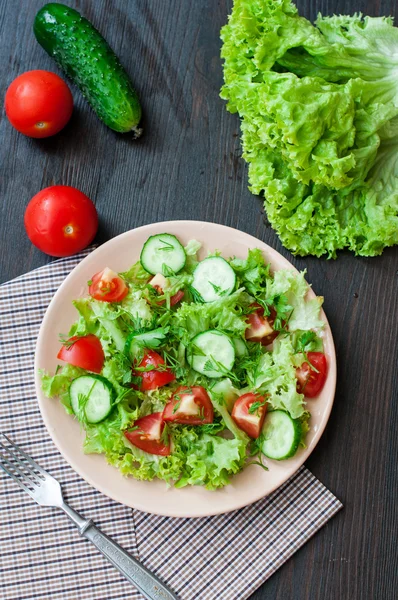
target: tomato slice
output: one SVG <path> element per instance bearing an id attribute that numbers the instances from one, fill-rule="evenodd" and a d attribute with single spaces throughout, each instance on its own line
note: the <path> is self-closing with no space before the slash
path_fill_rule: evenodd
<path id="1" fill-rule="evenodd" d="M 196 386 L 190 387 L 184 386 L 180 386 L 173 395 L 171 399 L 166 406 L 163 413 L 163 420 L 167 422 L 171 422 L 189 425 L 200 425 L 212 423 L 214 416 L 213 407 L 206 390 L 201 386 Z"/>
<path id="2" fill-rule="evenodd" d="M 266 397 L 259 394 L 252 393 L 248 393 L 239 397 L 236 401 L 233 408 L 231 416 L 240 429 L 247 433 L 252 438 L 258 438 L 261 432 L 267 410 Z M 251 411 L 250 410 L 253 404 L 256 404 Z"/>
<path id="3" fill-rule="evenodd" d="M 95 274 L 92 278 L 89 288 L 89 293 L 94 299 L 106 302 L 118 302 L 124 299 L 128 293 L 128 288 L 124 281 L 112 270 L 107 267 L 102 271 Z"/>
<path id="4" fill-rule="evenodd" d="M 159 273 L 150 279 L 149 284 L 150 285 L 155 288 L 155 289 L 159 295 L 163 294 L 163 291 L 166 287 L 168 283 L 166 278 L 163 274 Z"/>
<path id="5" fill-rule="evenodd" d="M 103 367 L 105 358 L 102 346 L 100 341 L 94 334 L 88 334 L 90 335 L 79 337 L 75 336 L 66 341 L 66 345 L 63 345 L 57 355 L 57 358 L 77 367 L 96 373 L 100 373 Z"/>
<path id="6" fill-rule="evenodd" d="M 307 355 L 308 360 L 316 370 L 311 369 L 310 365 L 306 362 L 296 369 L 297 385 L 297 391 L 305 395 L 306 397 L 311 398 L 316 397 L 320 392 L 325 384 L 327 373 L 327 362 L 325 354 L 320 352 L 308 352 Z"/>
<path id="7" fill-rule="evenodd" d="M 159 295 L 163 295 L 164 291 L 164 287 L 166 283 L 166 278 L 162 274 L 158 274 L 153 277 L 149 283 L 156 291 Z M 178 290 L 170 299 L 170 305 L 173 306 L 180 302 L 183 298 L 185 294 L 183 290 Z M 162 305 L 167 301 L 164 299 L 158 302 L 157 304 Z"/>
<path id="8" fill-rule="evenodd" d="M 256 302 L 251 305 L 255 310 L 252 313 L 248 315 L 248 322 L 249 326 L 246 330 L 245 335 L 246 339 L 253 342 L 261 342 L 262 345 L 266 346 L 272 343 L 274 339 L 278 336 L 279 332 L 273 329 L 273 327 L 276 317 L 276 311 L 271 306 L 270 311 L 270 315 L 264 317 L 264 308 Z"/>
<path id="9" fill-rule="evenodd" d="M 182 290 L 180 290 L 170 298 L 170 305 L 173 306 L 177 304 L 182 300 L 184 296 L 184 291 Z"/>
<path id="10" fill-rule="evenodd" d="M 143 378 L 140 386 L 140 390 L 145 391 L 152 390 L 163 386 L 175 380 L 175 376 L 170 369 L 164 368 L 165 362 L 163 358 L 156 352 L 152 350 L 147 350 L 142 360 L 138 366 L 139 369 L 148 368 L 150 370 L 144 371 L 133 369 L 133 375 Z M 162 369 L 157 370 L 157 367 L 164 367 Z"/>
<path id="11" fill-rule="evenodd" d="M 169 456 L 171 453 L 170 443 L 166 444 L 161 440 L 161 438 L 165 424 L 162 418 L 162 412 L 157 412 L 141 418 L 134 422 L 134 427 L 138 427 L 132 431 L 124 431 L 124 435 L 129 442 L 140 449 L 151 454 L 163 456 Z"/>

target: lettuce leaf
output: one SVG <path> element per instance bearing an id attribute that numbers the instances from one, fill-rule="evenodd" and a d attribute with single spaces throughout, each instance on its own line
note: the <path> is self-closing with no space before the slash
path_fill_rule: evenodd
<path id="1" fill-rule="evenodd" d="M 173 442 L 173 452 L 170 456 L 164 457 L 149 454 L 128 443 L 120 429 L 121 422 L 119 416 L 113 421 L 87 427 L 84 449 L 85 453 L 104 453 L 108 462 L 116 467 L 125 475 L 132 475 L 139 480 L 151 480 L 156 477 L 165 481 L 170 484 L 174 483 L 176 487 L 183 487 L 187 485 L 203 485 L 207 488 L 213 490 L 228 484 L 232 475 L 238 472 L 243 468 L 246 458 L 246 443 L 237 439 L 229 439 L 200 432 L 194 427 L 173 428 L 172 436 Z"/>
<path id="2" fill-rule="evenodd" d="M 85 453 L 101 453 L 105 454 L 108 463 L 119 469 L 123 475 L 133 475 L 136 479 L 143 480 L 151 480 L 157 477 L 171 484 L 175 480 L 179 478 L 182 468 L 182 461 L 180 456 L 175 453 L 167 457 L 156 456 L 145 452 L 128 443 L 120 429 L 121 424 L 121 420 L 118 418 L 113 421 L 87 427 L 84 449 Z"/>
<path id="3" fill-rule="evenodd" d="M 220 392 L 220 381 L 213 388 L 209 390 L 211 400 L 216 413 L 220 414 L 227 428 L 234 436 L 234 437 L 247 445 L 250 441 L 248 436 L 236 424 L 232 418 L 227 408 L 227 401 L 224 396 L 225 392 L 223 393 Z M 231 382 L 227 379 L 222 380 L 231 386 L 231 390 L 237 391 L 232 387 Z M 239 396 L 236 394 L 235 399 Z"/>
<path id="4" fill-rule="evenodd" d="M 320 312 L 323 301 L 323 297 L 318 296 L 312 299 L 305 298 L 310 288 L 309 284 L 305 280 L 305 270 L 298 274 L 289 270 L 281 270 L 276 272 L 273 279 L 268 282 L 266 294 L 269 297 L 284 295 L 292 309 L 288 324 L 289 331 L 319 329 L 324 328 L 324 323 L 320 317 Z"/>
<path id="5" fill-rule="evenodd" d="M 69 386 L 73 380 L 81 375 L 85 374 L 84 370 L 69 364 L 65 364 L 62 368 L 58 367 L 54 375 L 49 374 L 43 371 L 40 372 L 41 376 L 41 385 L 45 396 L 49 398 L 58 397 L 68 413 L 73 414 L 69 398 Z"/>
<path id="6" fill-rule="evenodd" d="M 192 238 L 185 247 L 186 259 L 186 263 L 184 269 L 190 273 L 192 273 L 198 263 L 198 259 L 197 255 L 202 246 L 201 242 L 200 242 Z"/>
<path id="7" fill-rule="evenodd" d="M 180 333 L 184 336 L 186 344 L 193 337 L 199 333 L 214 328 L 225 330 L 238 336 L 242 335 L 247 327 L 245 320 L 242 317 L 244 309 L 250 305 L 251 297 L 241 288 L 230 295 L 210 303 L 203 304 L 193 303 L 183 303 L 174 316 L 172 322 L 172 326 L 180 328 Z"/>
<path id="8" fill-rule="evenodd" d="M 234 258 L 229 261 L 232 267 L 238 276 L 240 286 L 244 285 L 249 292 L 255 296 L 255 295 L 263 293 L 270 278 L 270 266 L 265 261 L 261 250 L 257 248 L 253 249 L 249 249 L 247 259 L 242 259 Z"/>
<path id="9" fill-rule="evenodd" d="M 153 313 L 150 308 L 149 304 L 143 296 L 143 291 L 135 289 L 131 287 L 127 295 L 121 304 L 122 308 L 134 319 L 138 319 L 145 323 L 146 322 L 151 322 L 153 318 Z"/>
<path id="10" fill-rule="evenodd" d="M 185 458 L 181 476 L 175 485 L 178 489 L 187 485 L 205 485 L 207 489 L 213 490 L 226 485 L 230 482 L 231 476 L 242 469 L 246 460 L 246 443 L 238 439 L 230 439 L 206 434 L 198 435 L 194 429 L 183 428 L 181 432 L 176 433 L 174 440 L 177 456 L 180 452 Z"/>
<path id="11" fill-rule="evenodd" d="M 69 332 L 69 336 L 78 335 L 85 335 L 89 333 L 95 334 L 100 340 L 106 355 L 111 356 L 115 349 L 121 352 L 123 351 L 127 333 L 126 328 L 121 325 L 119 308 L 110 303 L 97 301 L 90 298 L 81 298 L 72 302 L 79 313 L 79 319 L 71 328 Z"/>
<path id="12" fill-rule="evenodd" d="M 298 15 L 296 7 L 288 0 L 236 0 L 229 21 L 222 31 L 225 86 L 220 90 L 230 112 L 240 112 L 242 132 L 243 156 L 249 164 L 250 189 L 256 194 L 264 193 L 268 218 L 284 245 L 296 254 L 335 257 L 337 250 L 347 247 L 359 255 L 373 256 L 381 253 L 385 247 L 398 243 L 398 173 L 396 167 L 396 155 L 398 140 L 398 98 L 397 69 L 398 31 L 389 18 L 364 18 L 359 14 L 348 16 L 318 17 L 315 26 Z"/>
<path id="13" fill-rule="evenodd" d="M 253 385 L 248 391 L 255 389 L 259 392 L 268 394 L 268 402 L 273 409 L 282 409 L 288 411 L 292 418 L 300 418 L 305 412 L 305 408 L 304 395 L 297 392 L 297 381 L 295 375 L 295 353 L 290 338 L 286 337 L 281 339 L 279 337 L 274 343 L 274 348 L 272 353 L 268 352 L 263 355 L 253 375 Z"/>
<path id="14" fill-rule="evenodd" d="M 210 391 L 212 399 L 216 401 L 220 405 L 226 408 L 228 412 L 231 412 L 235 402 L 239 395 L 239 390 L 234 386 L 229 378 L 226 378 L 217 380 L 211 387 Z"/>

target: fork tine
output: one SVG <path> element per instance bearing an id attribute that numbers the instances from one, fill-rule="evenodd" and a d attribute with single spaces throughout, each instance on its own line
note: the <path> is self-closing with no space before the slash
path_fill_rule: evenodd
<path id="1" fill-rule="evenodd" d="M 0 456 L 2 460 L 8 464 L 11 468 L 15 469 L 22 478 L 27 482 L 35 486 L 35 487 L 39 487 L 43 480 L 37 475 L 27 466 L 6 446 L 0 441 L 0 447 L 3 451 Z M 5 455 L 4 449 L 7 453 Z"/>
<path id="2" fill-rule="evenodd" d="M 42 480 L 35 481 L 30 475 L 31 475 L 29 471 L 26 473 L 23 469 L 24 466 L 18 458 L 0 441 L 0 459 L 7 464 L 11 468 L 15 470 L 24 480 L 26 484 L 31 484 L 37 487 Z M 4 451 L 6 449 L 7 455 Z"/>
<path id="3" fill-rule="evenodd" d="M 9 453 L 14 456 L 15 460 L 20 460 L 17 455 L 13 454 L 10 449 L 10 447 L 15 451 L 19 453 L 24 458 L 26 462 L 23 463 L 27 470 L 34 475 L 41 481 L 37 474 L 33 469 L 38 471 L 45 477 L 49 477 L 49 474 L 18 446 L 10 440 L 6 434 L 0 432 L 0 436 L 4 437 L 8 442 L 10 446 L 5 446 L 0 442 L 1 445 L 6 448 Z"/>
<path id="4" fill-rule="evenodd" d="M 18 477 L 6 467 L 4 463 L 8 465 L 10 464 L 9 461 L 5 460 L 2 454 L 0 454 L 0 468 L 6 473 L 25 491 L 34 499 L 34 494 L 32 490 L 27 487 L 19 477 Z"/>

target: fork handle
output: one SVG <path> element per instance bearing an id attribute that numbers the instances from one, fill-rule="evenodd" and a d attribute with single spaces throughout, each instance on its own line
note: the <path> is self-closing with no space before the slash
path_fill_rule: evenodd
<path id="1" fill-rule="evenodd" d="M 91 522 L 82 534 L 86 538 L 90 540 L 97 548 L 113 565 L 121 573 L 149 600 L 178 600 L 176 595 L 167 587 L 151 572 L 110 538 L 104 534 Z"/>
<path id="2" fill-rule="evenodd" d="M 179 600 L 177 596 L 159 579 L 136 559 L 110 538 L 99 530 L 91 520 L 85 520 L 73 509 L 64 502 L 62 508 L 78 528 L 81 535 L 92 542 L 103 555 L 112 563 L 114 567 L 130 581 L 148 600 Z"/>

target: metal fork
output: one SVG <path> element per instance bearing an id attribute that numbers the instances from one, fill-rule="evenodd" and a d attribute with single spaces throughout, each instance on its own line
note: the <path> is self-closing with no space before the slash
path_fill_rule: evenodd
<path id="1" fill-rule="evenodd" d="M 42 468 L 28 455 L 4 434 L 0 432 L 0 467 L 24 490 L 40 505 L 61 508 L 77 527 L 81 535 L 91 541 L 104 556 L 149 600 L 178 600 L 177 596 L 151 572 L 110 538 L 101 532 L 90 519 L 86 520 L 64 501 L 61 487 L 58 481 Z"/>

